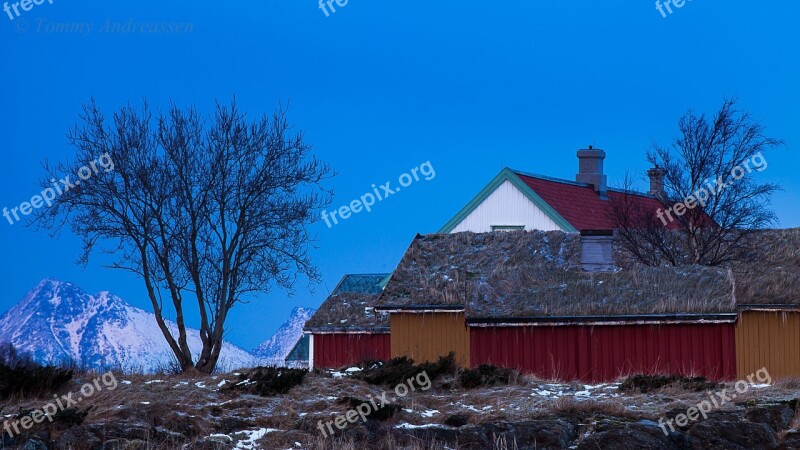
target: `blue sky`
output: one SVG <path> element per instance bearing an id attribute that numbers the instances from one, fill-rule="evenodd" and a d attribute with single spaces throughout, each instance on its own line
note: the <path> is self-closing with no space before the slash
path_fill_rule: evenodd
<path id="1" fill-rule="evenodd" d="M 800 61 L 797 57 L 799 3 L 795 2 L 691 1 L 664 18 L 649 1 L 617 3 L 594 1 L 549 2 L 377 1 L 352 0 L 326 17 L 313 0 L 224 1 L 46 1 L 12 20 L 0 10 L 0 133 L 0 207 L 13 207 L 37 194 L 42 159 L 63 159 L 73 152 L 64 139 L 68 127 L 76 122 L 81 104 L 94 97 L 106 113 L 145 97 L 155 107 L 196 105 L 201 111 L 210 111 L 216 98 L 227 103 L 235 94 L 242 109 L 254 115 L 272 111 L 279 102 L 289 103 L 289 119 L 306 134 L 317 155 L 340 171 L 330 185 L 337 191 L 333 206 L 345 204 L 429 160 L 437 177 L 418 183 L 330 229 L 323 224 L 313 226 L 318 238 L 313 256 L 325 280 L 319 285 L 298 284 L 294 298 L 277 290 L 237 309 L 229 319 L 227 338 L 248 350 L 270 336 L 296 305 L 317 307 L 344 273 L 391 271 L 416 233 L 436 232 L 504 166 L 572 180 L 577 169 L 576 150 L 591 144 L 607 151 L 606 172 L 612 185 L 628 171 L 642 175 L 647 168 L 644 153 L 653 142 L 667 142 L 676 132 L 677 119 L 689 108 L 712 113 L 726 96 L 733 96 L 776 137 L 786 139 L 787 147 L 767 156 L 769 169 L 754 176 L 783 185 L 773 204 L 783 227 L 800 227 L 798 166 L 800 87 Z M 132 275 L 103 268 L 99 257 L 84 268 L 73 264 L 80 251 L 79 241 L 67 232 L 52 240 L 46 233 L 2 222 L 0 228 L 2 286 L 0 310 L 9 309 L 45 276 L 71 281 L 91 292 L 110 290 L 136 305 L 150 310 L 142 283 Z M 130 24 L 165 24 L 180 32 L 112 32 Z"/>

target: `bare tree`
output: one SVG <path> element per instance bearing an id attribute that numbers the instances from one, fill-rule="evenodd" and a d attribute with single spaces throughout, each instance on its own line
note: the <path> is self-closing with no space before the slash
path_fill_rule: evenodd
<path id="1" fill-rule="evenodd" d="M 614 201 L 613 209 L 619 237 L 627 250 L 641 262 L 651 265 L 677 265 L 688 264 L 717 265 L 739 260 L 748 248 L 751 232 L 776 224 L 776 216 L 769 206 L 772 194 L 781 188 L 773 183 L 759 183 L 751 172 L 767 169 L 767 162 L 764 153 L 783 144 L 783 141 L 766 136 L 764 127 L 748 114 L 737 110 L 735 100 L 725 100 L 712 119 L 689 110 L 679 121 L 679 135 L 669 146 L 655 145 L 648 151 L 647 158 L 654 167 L 649 174 L 657 179 L 655 194 L 664 204 L 664 208 L 655 210 L 633 200 L 632 194 L 619 195 Z M 632 185 L 629 177 L 626 181 L 626 190 Z"/>
<path id="2" fill-rule="evenodd" d="M 141 276 L 161 330 L 182 369 L 211 373 L 219 360 L 228 315 L 235 305 L 276 285 L 291 291 L 300 273 L 315 281 L 319 276 L 308 255 L 311 238 L 306 227 L 317 219 L 318 210 L 330 203 L 332 193 L 322 186 L 322 181 L 333 175 L 330 168 L 313 157 L 301 133 L 291 134 L 284 109 L 252 121 L 238 111 L 235 101 L 228 108 L 217 104 L 215 114 L 205 121 L 194 108 L 180 109 L 173 105 L 167 113 L 151 114 L 146 101 L 140 110 L 129 105 L 116 112 L 109 124 L 93 100 L 82 108 L 81 123 L 69 131 L 68 140 L 78 150 L 74 161 L 45 166 L 48 175 L 41 184 L 48 189 L 61 174 L 78 174 L 81 167 L 95 167 L 98 156 L 105 155 L 114 170 L 101 171 L 55 198 L 52 207 L 43 209 L 33 222 L 57 232 L 67 223 L 84 242 L 80 262 L 85 264 L 95 248 L 115 255 L 112 267 L 133 272 Z M 199 311 L 202 350 L 195 361 L 187 343 L 185 310 L 196 307 Z M 174 311 L 178 334 L 172 335 L 165 320 L 170 309 Z"/>
<path id="3" fill-rule="evenodd" d="M 31 356 L 25 353 L 19 353 L 12 343 L 8 342 L 2 342 L 0 345 L 0 366 L 4 366 L 12 368 L 19 368 L 17 367 L 30 368 L 35 367 L 36 365 Z"/>

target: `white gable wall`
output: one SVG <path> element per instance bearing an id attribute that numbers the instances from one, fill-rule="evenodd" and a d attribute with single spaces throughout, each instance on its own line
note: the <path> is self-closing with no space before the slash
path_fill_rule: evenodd
<path id="1" fill-rule="evenodd" d="M 526 230 L 539 230 L 548 231 L 562 229 L 509 181 L 505 181 L 453 229 L 451 233 L 467 231 L 478 232 L 492 232 L 492 226 L 507 226 L 524 225 Z"/>

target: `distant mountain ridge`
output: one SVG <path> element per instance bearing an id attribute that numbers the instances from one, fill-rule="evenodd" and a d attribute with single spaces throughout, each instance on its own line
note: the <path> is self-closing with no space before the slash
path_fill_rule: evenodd
<path id="1" fill-rule="evenodd" d="M 0 342 L 11 342 L 19 351 L 28 353 L 39 363 L 48 363 L 70 360 L 87 367 L 99 369 L 118 368 L 125 371 L 149 373 L 170 368 L 174 357 L 156 322 L 153 314 L 129 304 L 119 297 L 106 292 L 90 295 L 72 283 L 49 279 L 41 282 L 16 305 L 0 317 Z M 255 361 L 253 355 L 234 345 L 225 343 L 220 358 L 219 369 L 230 370 L 254 365 Z M 196 356 L 202 347 L 198 330 L 187 329 L 189 346 Z M 177 336 L 177 326 L 172 322 L 168 322 L 169 327 Z"/>
<path id="2" fill-rule="evenodd" d="M 295 307 L 292 311 L 289 318 L 277 331 L 271 338 L 261 344 L 253 350 L 253 354 L 259 360 L 259 364 L 266 365 L 283 365 L 285 358 L 303 335 L 303 328 L 307 320 L 313 315 L 316 310 L 311 308 L 301 307 Z"/>

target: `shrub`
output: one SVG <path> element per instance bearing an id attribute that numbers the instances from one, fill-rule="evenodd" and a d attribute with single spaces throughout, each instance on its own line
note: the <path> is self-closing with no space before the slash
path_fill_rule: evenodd
<path id="1" fill-rule="evenodd" d="M 619 387 L 620 391 L 631 392 L 637 391 L 643 393 L 647 393 L 651 391 L 660 389 L 667 386 L 673 386 L 688 391 L 699 392 L 716 389 L 719 385 L 718 383 L 711 381 L 704 377 L 686 377 L 675 375 L 635 375 L 627 378 Z"/>
<path id="2" fill-rule="evenodd" d="M 466 389 L 470 389 L 487 386 L 506 385 L 510 383 L 518 377 L 518 372 L 511 369 L 495 367 L 490 365 L 483 364 L 474 369 L 467 369 L 462 371 L 459 376 L 459 382 L 462 387 Z"/>
<path id="3" fill-rule="evenodd" d="M 40 396 L 53 393 L 59 391 L 61 387 L 71 380 L 73 376 L 73 371 L 50 366 L 39 366 L 30 368 L 22 366 L 13 367 L 0 364 L 0 399 L 5 400 L 13 396 L 26 397 Z"/>
<path id="4" fill-rule="evenodd" d="M 413 360 L 406 357 L 406 356 L 394 358 L 381 365 L 369 364 L 360 372 L 355 376 L 371 384 L 376 385 L 395 386 L 405 382 L 410 378 L 415 377 L 425 371 L 432 382 L 442 375 L 450 373 L 455 374 L 458 368 L 455 362 L 455 355 L 451 352 L 448 356 L 439 358 L 437 362 L 427 362 L 419 365 L 415 364 Z"/>
<path id="5" fill-rule="evenodd" d="M 303 383 L 308 370 L 304 369 L 280 368 L 276 367 L 257 367 L 249 372 L 238 376 L 239 382 L 227 386 L 226 389 L 231 390 L 243 391 L 263 396 L 273 396 L 287 393 L 293 388 Z"/>
<path id="6" fill-rule="evenodd" d="M 22 367 L 32 368 L 36 366 L 32 358 L 27 353 L 19 353 L 17 349 L 9 342 L 0 343 L 0 365 L 5 365 L 13 368 Z"/>
<path id="7" fill-rule="evenodd" d="M 401 410 L 401 406 L 394 403 L 390 403 L 379 406 L 377 410 L 370 407 L 369 412 L 364 416 L 369 420 L 385 421 L 392 417 Z M 351 409 L 356 409 L 363 404 L 371 405 L 371 403 L 365 400 L 362 400 L 354 397 L 346 396 L 338 400 L 337 403 L 346 405 Z"/>

